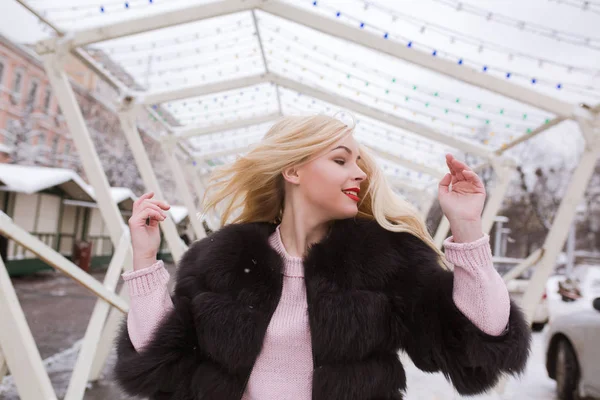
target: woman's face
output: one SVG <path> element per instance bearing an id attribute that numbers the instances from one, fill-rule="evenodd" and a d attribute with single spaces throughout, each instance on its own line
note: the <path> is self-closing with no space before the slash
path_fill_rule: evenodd
<path id="1" fill-rule="evenodd" d="M 358 144 L 352 135 L 347 135 L 329 148 L 320 156 L 296 169 L 296 191 L 310 211 L 326 219 L 342 219 L 354 217 L 358 211 L 358 205 L 361 182 L 367 178 L 365 172 L 357 165 L 357 161 L 360 157 Z"/>

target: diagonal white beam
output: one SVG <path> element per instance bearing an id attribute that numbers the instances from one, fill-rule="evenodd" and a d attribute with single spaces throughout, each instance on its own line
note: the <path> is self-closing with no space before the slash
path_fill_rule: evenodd
<path id="1" fill-rule="evenodd" d="M 208 160 L 220 157 L 228 156 L 234 154 L 241 153 L 248 150 L 250 148 L 247 146 L 242 146 L 236 148 L 202 154 L 196 155 L 194 158 L 195 161 L 199 163 Z"/>
<path id="2" fill-rule="evenodd" d="M 274 83 L 282 87 L 290 89 L 313 97 L 326 102 L 345 108 L 388 124 L 452 147 L 487 158 L 492 158 L 492 152 L 483 146 L 446 135 L 427 126 L 404 118 L 387 113 L 355 101 L 324 90 L 308 86 L 273 73 L 269 73 L 269 79 Z"/>
<path id="3" fill-rule="evenodd" d="M 246 87 L 268 82 L 264 73 L 258 75 L 250 76 L 237 79 L 227 80 L 220 82 L 209 84 L 198 85 L 174 90 L 163 91 L 147 94 L 141 93 L 133 95 L 138 99 L 138 103 L 148 105 L 158 104 L 177 100 L 189 98 Z"/>
<path id="4" fill-rule="evenodd" d="M 428 53 L 408 47 L 400 43 L 386 39 L 379 35 L 359 29 L 278 0 L 272 0 L 260 6 L 263 11 L 314 29 L 319 31 L 393 56 L 411 63 L 456 79 L 488 90 L 561 116 L 570 117 L 576 113 L 575 106 L 571 104 L 518 85 L 472 69 L 451 61 L 435 57 Z"/>
<path id="5" fill-rule="evenodd" d="M 69 33 L 64 38 L 52 38 L 36 43 L 35 48 L 38 54 L 46 54 L 55 51 L 59 43 L 66 39 L 69 43 L 69 50 L 83 46 L 150 31 L 221 16 L 253 9 L 262 4 L 265 0 L 224 0 L 210 3 L 197 5 L 177 10 L 119 22 Z"/>
<path id="6" fill-rule="evenodd" d="M 390 184 L 396 187 L 404 189 L 413 192 L 417 193 L 421 193 L 426 192 L 426 188 L 421 186 L 421 187 L 407 182 L 406 180 L 394 175 L 386 175 L 386 178 Z"/>
<path id="7" fill-rule="evenodd" d="M 327 91 L 311 87 L 273 73 L 267 73 L 233 81 L 229 84 L 225 82 L 216 84 L 207 84 L 199 85 L 177 91 L 151 94 L 143 98 L 141 102 L 145 104 L 151 104 L 147 99 L 157 100 L 162 99 L 175 100 L 185 98 L 185 94 L 197 95 L 201 94 L 206 95 L 219 92 L 223 90 L 231 90 L 246 87 L 250 85 L 270 82 L 276 85 L 290 89 L 356 112 L 438 142 L 488 159 L 493 157 L 493 153 L 485 147 L 474 143 L 449 136 L 426 126 L 401 117 L 395 116 Z M 180 137 L 184 138 L 213 133 L 227 129 L 226 126 L 209 127 L 203 126 L 195 128 L 175 128 L 174 132 Z M 240 124 L 235 124 L 232 129 L 244 127 L 244 123 Z M 247 125 L 255 123 L 248 119 Z"/>
<path id="8" fill-rule="evenodd" d="M 177 139 L 182 139 L 210 134 L 230 130 L 242 128 L 252 125 L 256 125 L 276 120 L 282 116 L 279 112 L 269 114 L 252 118 L 239 120 L 223 124 L 209 126 L 203 125 L 205 126 L 186 128 L 180 128 L 172 129 Z"/>
<path id="9" fill-rule="evenodd" d="M 495 154 L 499 156 L 501 155 L 510 149 L 536 136 L 557 125 L 566 120 L 568 118 L 560 116 L 555 118 L 531 131 L 531 132 L 521 136 L 510 142 L 501 148 L 494 151 Z"/>
<path id="10" fill-rule="evenodd" d="M 398 155 L 392 154 L 385 151 L 363 143 L 363 145 L 369 149 L 382 158 L 402 166 L 409 169 L 419 171 L 429 175 L 435 178 L 442 178 L 447 172 L 423 165 L 419 164 L 411 160 L 405 158 Z"/>
<path id="11" fill-rule="evenodd" d="M 261 55 L 263 60 L 265 71 L 267 74 L 269 72 L 269 68 L 267 60 L 264 49 L 263 41 L 260 29 L 257 21 L 256 14 L 255 10 L 252 10 L 252 15 L 253 23 L 258 40 L 259 46 L 261 51 Z M 278 104 L 279 113 L 283 114 L 282 104 L 279 89 L 276 85 L 276 96 Z"/>

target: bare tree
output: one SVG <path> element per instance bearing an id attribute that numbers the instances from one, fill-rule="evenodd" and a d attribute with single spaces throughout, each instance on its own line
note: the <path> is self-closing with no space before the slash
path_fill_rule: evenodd
<path id="1" fill-rule="evenodd" d="M 516 169 L 516 174 L 500 214 L 509 218 L 508 226 L 511 230 L 511 238 L 516 243 L 508 248 L 508 256 L 519 257 L 525 257 L 538 248 L 542 246 L 551 227 L 572 174 L 572 167 L 567 165 L 564 154 L 552 154 L 551 150 L 537 141 L 524 143 L 520 148 L 521 160 L 524 165 L 519 165 Z"/>
<path id="2" fill-rule="evenodd" d="M 31 165 L 35 164 L 36 157 L 38 153 L 38 147 L 32 146 L 32 140 L 38 133 L 34 130 L 35 122 L 32 115 L 34 110 L 35 100 L 35 95 L 27 95 L 27 97 L 24 109 L 20 119 L 11 121 L 7 127 L 12 136 L 13 143 L 10 163 L 17 164 Z"/>

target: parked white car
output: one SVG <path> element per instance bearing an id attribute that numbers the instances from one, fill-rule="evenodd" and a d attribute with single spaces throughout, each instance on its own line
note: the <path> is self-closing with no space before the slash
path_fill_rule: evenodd
<path id="1" fill-rule="evenodd" d="M 600 296 L 592 301 L 592 307 L 584 307 L 570 313 L 565 313 L 555 317 L 549 322 L 546 334 L 546 368 L 549 377 L 557 381 L 557 395 L 560 400 L 573 400 L 579 398 L 600 398 Z M 590 301 L 587 297 L 578 301 Z"/>
<path id="2" fill-rule="evenodd" d="M 546 292 L 545 291 L 540 302 L 536 308 L 534 317 L 532 321 L 532 330 L 537 332 L 542 331 L 549 319 L 549 312 Z M 513 279 L 507 282 L 507 288 L 512 299 L 518 304 L 522 304 L 521 302 L 526 289 L 530 281 L 526 279 Z"/>

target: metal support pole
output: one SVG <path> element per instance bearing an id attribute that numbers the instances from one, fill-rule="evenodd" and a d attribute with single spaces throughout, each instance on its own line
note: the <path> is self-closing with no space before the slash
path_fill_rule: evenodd
<path id="1" fill-rule="evenodd" d="M 79 400 L 83 398 L 94 359 L 97 355 L 97 349 L 101 342 L 102 336 L 102 330 L 111 307 L 109 303 L 99 298 L 96 304 L 86 331 L 84 337 L 67 391 L 64 400 Z M 105 285 L 112 287 L 116 287 L 120 277 L 120 273 L 122 266 L 130 256 L 131 248 L 131 239 L 128 231 L 126 231 L 116 249 L 110 263 L 105 281 Z"/>
<path id="2" fill-rule="evenodd" d="M 72 88 L 67 75 L 62 66 L 63 57 L 56 54 L 49 54 L 42 57 L 48 77 L 66 121 L 81 160 L 85 172 L 94 190 L 94 194 L 97 200 L 98 206 L 109 231 L 112 243 L 116 247 L 126 227 L 117 206 L 111 197 L 109 184 L 88 130 L 74 92 Z"/>
<path id="3" fill-rule="evenodd" d="M 119 327 L 123 319 L 123 313 L 118 309 L 113 306 L 110 310 L 109 314 L 101 334 L 101 340 L 96 349 L 95 359 L 93 359 L 88 379 L 90 382 L 97 381 L 100 377 L 103 369 L 109 356 L 116 338 Z M 117 294 L 129 303 L 129 296 L 127 292 L 127 285 L 123 285 Z"/>
<path id="4" fill-rule="evenodd" d="M 438 227 L 434 236 L 434 242 L 439 249 L 441 249 L 443 245 L 443 242 L 446 238 L 450 229 L 450 225 L 449 221 L 445 215 L 443 215 Z"/>
<path id="5" fill-rule="evenodd" d="M 508 218 L 503 216 L 496 216 L 495 219 L 496 225 L 494 245 L 494 256 L 501 257 L 505 256 L 505 252 L 504 254 L 503 250 L 502 242 L 503 238 L 503 227 L 505 222 L 508 222 Z"/>
<path id="6" fill-rule="evenodd" d="M 115 294 L 108 286 L 104 285 L 67 259 L 54 249 L 44 243 L 39 239 L 14 223 L 14 221 L 0 210 L 0 233 L 34 254 L 49 265 L 69 277 L 75 282 L 82 286 L 101 299 L 124 311 L 128 308 L 127 304 Z M 109 270 L 106 275 L 115 273 Z"/>
<path id="7" fill-rule="evenodd" d="M 492 163 L 496 177 L 494 186 L 491 190 L 482 215 L 482 220 L 483 232 L 489 234 L 493 226 L 494 220 L 501 207 L 511 180 L 511 175 L 514 171 L 512 165 L 504 164 L 506 165 L 501 165 L 497 160 L 493 160 Z"/>
<path id="8" fill-rule="evenodd" d="M 513 279 L 517 278 L 519 276 L 526 270 L 530 267 L 538 263 L 542 258 L 545 251 L 541 248 L 532 253 L 524 260 L 519 264 L 515 266 L 510 270 L 502 276 L 503 279 L 506 283 Z"/>
<path id="9" fill-rule="evenodd" d="M 423 190 L 421 200 L 422 198 L 421 204 L 422 202 L 421 210 L 424 220 L 427 220 L 427 218 L 432 207 L 437 197 L 437 194 L 430 194 L 424 191 Z"/>
<path id="10" fill-rule="evenodd" d="M 122 129 L 125 135 L 133 155 L 142 179 L 147 190 L 154 192 L 155 198 L 163 200 L 165 198 L 160 187 L 149 158 L 139 134 L 136 123 L 135 108 L 131 107 L 118 113 Z M 187 247 L 179 237 L 176 226 L 172 218 L 168 218 L 160 222 L 160 226 L 166 239 L 173 258 L 177 264 Z"/>
<path id="11" fill-rule="evenodd" d="M 191 165 L 187 165 L 187 172 L 191 179 L 194 190 L 198 199 L 198 203 L 201 205 L 199 211 L 202 212 L 201 206 L 202 202 L 205 192 L 205 187 L 199 176 L 198 172 L 195 166 Z"/>
<path id="12" fill-rule="evenodd" d="M 128 234 L 128 230 L 116 205 L 111 196 L 109 184 L 92 141 L 74 92 L 70 84 L 68 77 L 62 67 L 62 63 L 66 54 L 63 50 L 60 54 L 48 54 L 43 57 L 47 75 L 67 122 L 77 149 L 81 156 L 81 160 L 86 174 L 94 190 L 102 216 L 108 228 L 114 248 L 118 247 L 120 241 L 124 234 Z M 107 272 L 104 284 L 107 289 L 114 291 L 118 281 L 118 276 L 124 265 L 128 270 L 132 266 L 130 249 L 126 253 L 125 263 L 111 263 Z M 81 362 L 83 366 L 97 363 L 98 355 L 94 350 L 113 344 L 106 342 L 107 338 L 116 333 L 116 326 L 112 326 L 113 332 L 103 335 L 100 345 L 96 347 L 90 346 L 85 340 L 81 347 L 91 349 L 85 355 Z M 104 310 L 97 305 L 91 315 L 89 329 L 99 329 L 96 321 L 104 320 Z M 70 383 L 73 388 L 71 393 L 81 393 L 83 382 L 79 382 L 80 379 L 87 379 L 87 376 L 74 375 Z M 100 361 L 105 362 L 105 358 Z"/>
<path id="13" fill-rule="evenodd" d="M 24 400 L 36 400 L 41 399 L 56 400 L 57 398 L 29 327 L 4 263 L 0 257 L 0 327 L 0 349 L 9 366 L 17 388 L 20 398 Z"/>
<path id="14" fill-rule="evenodd" d="M 197 241 L 207 236 L 202 224 L 197 215 L 198 213 L 194 200 L 190 192 L 188 184 L 185 178 L 186 175 L 176 155 L 176 138 L 170 137 L 173 140 L 163 141 L 162 146 L 165 154 L 178 190 L 188 211 L 189 218 Z"/>
<path id="15" fill-rule="evenodd" d="M 555 216 L 550 230 L 543 245 L 544 253 L 534 272 L 523 298 L 523 308 L 526 316 L 530 322 L 537 306 L 544 292 L 546 281 L 553 271 L 556 260 L 565 243 L 568 233 L 568 229 L 576 214 L 577 207 L 582 199 L 597 162 L 600 155 L 600 134 L 594 131 L 595 127 L 590 124 L 583 124 L 580 120 L 579 124 L 586 139 L 586 146 L 566 191 L 563 199 Z M 600 118 L 596 117 L 596 126 L 600 125 Z"/>
<path id="16" fill-rule="evenodd" d="M 0 346 L 0 381 L 1 381 L 8 371 L 8 366 Z"/>
<path id="17" fill-rule="evenodd" d="M 512 231 L 510 228 L 504 228 L 502 231 L 502 241 L 501 254 L 505 255 L 507 254 L 507 250 L 508 240 L 509 236 Z"/>
<path id="18" fill-rule="evenodd" d="M 570 226 L 568 238 L 567 243 L 567 255 L 566 276 L 571 278 L 573 273 L 574 268 L 575 254 L 574 256 L 575 251 L 576 237 L 575 232 L 576 234 L 576 225 L 574 220 Z"/>

